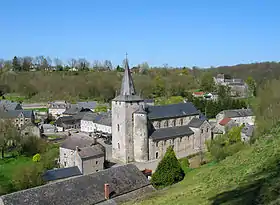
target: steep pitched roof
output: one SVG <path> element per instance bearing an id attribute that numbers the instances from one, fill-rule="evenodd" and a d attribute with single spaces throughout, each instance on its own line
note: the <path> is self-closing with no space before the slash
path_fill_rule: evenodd
<path id="1" fill-rule="evenodd" d="M 191 102 L 185 102 L 187 103 L 172 104 L 168 105 L 154 106 L 148 106 L 147 108 L 148 118 L 151 120 L 162 119 L 176 117 L 190 116 L 195 115 L 199 115 L 199 112 Z"/>
<path id="2" fill-rule="evenodd" d="M 120 93 L 114 100 L 119 101 L 142 101 L 143 99 L 139 96 L 136 93 L 135 87 L 134 84 L 129 67 L 128 60 L 126 57 L 125 62 L 125 69 L 122 81 Z"/>
<path id="3" fill-rule="evenodd" d="M 185 126 L 179 126 L 164 128 L 158 129 L 153 132 L 150 137 L 151 138 L 155 140 L 169 139 L 171 138 L 183 136 L 189 136 L 195 133 L 190 129 L 188 125 Z"/>
<path id="4" fill-rule="evenodd" d="M 252 116 L 254 115 L 252 110 L 250 109 L 236 109 L 234 110 L 225 110 L 221 112 L 223 112 L 225 117 L 230 118 L 243 117 Z"/>
<path id="5" fill-rule="evenodd" d="M 9 110 L 11 111 L 1 112 L 0 113 L 0 118 L 9 119 L 9 118 L 11 119 L 19 117 L 19 115 L 23 114 L 24 118 L 32 118 L 32 117 L 34 114 L 32 110 Z"/>
<path id="6" fill-rule="evenodd" d="M 75 177 L 61 181 L 17 192 L 10 194 L 4 195 L 0 197 L 0 205 L 2 200 L 4 205 L 10 205 L 14 204 L 19 205 L 50 205 L 48 204 L 57 205 L 88 205 L 97 204 L 105 201 L 104 194 L 104 184 L 109 184 L 109 187 L 111 198 L 114 198 L 142 188 L 149 188 L 150 183 L 141 171 L 133 164 L 127 164 L 127 165 L 115 167 L 101 171 L 92 174 Z"/>
<path id="7" fill-rule="evenodd" d="M 60 179 L 68 178 L 70 177 L 82 175 L 82 174 L 78 167 L 76 166 L 72 167 L 62 168 L 50 170 L 46 171 L 43 175 L 43 179 L 46 181 L 52 181 Z"/>
<path id="8" fill-rule="evenodd" d="M 199 128 L 205 121 L 206 120 L 202 120 L 198 118 L 193 117 L 195 118 L 191 118 L 193 119 L 189 122 L 188 126 L 190 127 Z"/>
<path id="9" fill-rule="evenodd" d="M 83 116 L 82 120 L 87 121 L 94 121 L 94 119 L 100 114 L 96 113 L 93 113 L 89 112 L 87 113 Z"/>
<path id="10" fill-rule="evenodd" d="M 15 110 L 22 110 L 22 106 L 19 103 L 10 101 L 8 100 L 0 100 L 0 112 Z"/>

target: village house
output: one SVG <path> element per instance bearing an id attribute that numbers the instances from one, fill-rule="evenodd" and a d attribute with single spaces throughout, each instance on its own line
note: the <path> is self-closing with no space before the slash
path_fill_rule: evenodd
<path id="1" fill-rule="evenodd" d="M 224 120 L 222 123 L 226 123 L 224 121 L 232 121 L 240 125 L 248 123 L 246 124 L 254 125 L 255 123 L 255 117 L 252 110 L 250 109 L 235 109 L 231 110 L 227 110 L 221 111 L 221 112 L 217 114 L 216 119 L 217 123 L 219 123 L 223 120 Z"/>
<path id="2" fill-rule="evenodd" d="M 214 76 L 214 81 L 216 85 L 221 85 L 230 87 L 231 93 L 232 96 L 243 97 L 247 97 L 248 93 L 248 88 L 247 84 L 241 79 L 235 78 L 226 79 L 224 74 L 218 74 L 215 78 Z"/>
<path id="3" fill-rule="evenodd" d="M 49 106 L 49 115 L 51 119 L 56 119 L 63 115 L 64 112 L 71 107 L 71 104 L 65 101 L 57 101 L 49 103 L 48 108 Z"/>
<path id="4" fill-rule="evenodd" d="M 140 96 L 136 94 L 132 77 L 129 68 L 128 61 L 126 58 L 125 63 L 125 70 L 119 95 L 112 100 L 112 157 L 126 163 L 134 161 L 139 162 L 145 162 L 151 160 L 162 158 L 170 145 L 174 146 L 174 150 L 177 155 L 182 154 L 186 156 L 192 154 L 193 154 L 205 149 L 205 140 L 210 139 L 211 137 L 211 127 L 207 120 L 200 118 L 200 113 L 191 102 L 182 103 L 160 106 L 150 106 L 145 104 L 144 100 Z"/>
<path id="5" fill-rule="evenodd" d="M 87 133 L 94 133 L 104 135 L 111 135 L 112 119 L 111 112 L 109 111 L 110 112 L 100 113 L 101 114 L 93 113 L 89 113 L 85 114 L 81 121 L 81 131 Z"/>
<path id="6" fill-rule="evenodd" d="M 155 190 L 143 173 L 133 164 L 129 164 L 127 165 L 119 166 L 108 169 L 92 174 L 73 177 L 68 179 L 52 183 L 37 187 L 24 190 L 1 196 L 0 197 L 0 205 L 10 205 L 14 204 L 19 205 L 45 205 L 49 204 L 56 205 L 60 205 L 64 204 L 71 205 L 90 205 L 94 204 L 105 205 L 120 204 L 130 200 L 139 198 L 142 196 Z"/>
<path id="7" fill-rule="evenodd" d="M 60 167 L 64 168 L 77 166 L 82 174 L 88 174 L 92 173 L 97 172 L 104 169 L 105 154 L 105 150 L 103 146 L 96 141 L 96 138 L 92 138 L 85 136 L 71 136 L 61 144 L 60 149 L 60 160 L 59 158 Z"/>
<path id="8" fill-rule="evenodd" d="M 84 115 L 88 113 L 89 112 L 79 112 L 76 114 L 67 116 L 59 117 L 54 123 L 58 130 L 59 131 L 64 131 L 73 129 L 78 130 L 80 130 L 81 124 L 81 120 L 84 116 Z M 91 114 L 91 111 L 90 112 Z"/>

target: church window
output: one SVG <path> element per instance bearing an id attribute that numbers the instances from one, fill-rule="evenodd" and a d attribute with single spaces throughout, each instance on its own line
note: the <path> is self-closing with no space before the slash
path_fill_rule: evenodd
<path id="1" fill-rule="evenodd" d="M 156 152 L 155 155 L 156 159 L 158 159 L 158 152 Z"/>
<path id="2" fill-rule="evenodd" d="M 177 120 L 173 119 L 172 124 L 175 128 L 176 125 L 176 121 Z"/>
<path id="3" fill-rule="evenodd" d="M 168 127 L 168 122 L 167 119 L 164 123 L 164 127 Z"/>
<path id="4" fill-rule="evenodd" d="M 118 123 L 117 126 L 117 130 L 120 131 L 120 127 Z"/>
<path id="5" fill-rule="evenodd" d="M 120 144 L 118 142 L 118 149 L 120 149 Z"/>
<path id="6" fill-rule="evenodd" d="M 183 119 L 180 119 L 180 124 L 183 125 Z"/>

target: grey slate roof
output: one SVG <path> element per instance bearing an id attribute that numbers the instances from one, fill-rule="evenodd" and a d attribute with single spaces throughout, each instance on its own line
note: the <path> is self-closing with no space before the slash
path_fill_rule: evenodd
<path id="1" fill-rule="evenodd" d="M 0 110 L 1 112 L 13 110 L 22 110 L 22 106 L 19 103 L 10 101 L 8 100 L 0 100 Z"/>
<path id="2" fill-rule="evenodd" d="M 96 101 L 88 101 L 84 102 L 78 102 L 77 105 L 79 108 L 88 109 L 95 109 L 98 104 Z"/>
<path id="3" fill-rule="evenodd" d="M 75 177 L 61 181 L 21 191 L 6 195 L 0 197 L 0 205 L 3 199 L 3 205 L 74 205 L 90 205 L 99 203 L 105 201 L 104 194 L 104 183 L 109 183 L 111 199 L 142 188 L 147 188 L 151 185 L 148 180 L 140 170 L 134 164 L 127 164 L 127 165 L 115 167 L 101 171 L 92 174 Z"/>
<path id="4" fill-rule="evenodd" d="M 79 108 L 76 104 L 71 104 L 71 106 L 67 109 L 66 110 L 63 114 L 72 115 L 79 113 L 82 109 L 83 108 Z"/>
<path id="5" fill-rule="evenodd" d="M 230 118 L 243 117 L 252 116 L 254 115 L 252 110 L 250 109 L 237 109 L 233 110 L 227 110 L 221 111 L 224 113 L 224 117 L 226 118 Z"/>
<path id="6" fill-rule="evenodd" d="M 71 136 L 65 140 L 60 146 L 60 147 L 68 149 L 75 150 L 77 145 L 80 148 L 87 147 L 92 146 L 90 145 L 94 144 L 94 139 L 90 137 L 86 136 L 82 136 L 74 137 L 76 136 Z"/>
<path id="7" fill-rule="evenodd" d="M 94 145 L 86 147 L 81 148 L 78 153 L 82 160 L 86 160 L 92 158 L 96 158 L 104 156 L 105 152 L 104 148 L 99 144 L 95 144 L 97 145 Z"/>
<path id="8" fill-rule="evenodd" d="M 9 119 L 17 118 L 19 115 L 23 114 L 24 116 L 24 118 L 32 118 L 32 117 L 34 114 L 32 110 L 9 110 L 11 111 L 1 112 L 0 113 L 0 118 Z"/>
<path id="9" fill-rule="evenodd" d="M 97 116 L 94 120 L 93 122 L 99 124 L 105 125 L 107 126 L 111 126 L 112 124 L 112 117 L 111 110 L 110 112 L 102 113 L 98 115 Z"/>
<path id="10" fill-rule="evenodd" d="M 199 115 L 199 112 L 191 102 L 185 102 L 187 103 L 182 103 L 166 105 L 156 106 L 148 106 L 147 108 L 148 118 L 151 120 L 161 119 L 177 117 L 190 116 L 195 115 Z"/>
<path id="11" fill-rule="evenodd" d="M 188 125 L 189 127 L 200 128 L 200 127 L 205 121 L 206 120 L 202 120 L 198 118 L 192 118 L 192 119 L 189 123 Z"/>
<path id="12" fill-rule="evenodd" d="M 82 120 L 89 121 L 94 121 L 94 120 L 98 115 L 98 113 L 93 113 L 89 112 L 87 113 L 83 116 Z"/>
<path id="13" fill-rule="evenodd" d="M 70 177 L 82 175 L 82 174 L 77 166 L 72 167 L 62 168 L 57 169 L 49 170 L 44 173 L 43 177 L 44 181 L 52 181 L 60 179 L 68 178 Z"/>
<path id="14" fill-rule="evenodd" d="M 115 101 L 125 101 L 123 102 L 130 101 L 143 101 L 143 99 L 139 96 L 136 93 L 135 87 L 134 84 L 129 67 L 128 60 L 126 57 L 125 62 L 125 69 L 122 81 L 120 93 L 117 97 L 114 98 Z"/>
<path id="15" fill-rule="evenodd" d="M 186 126 L 180 126 L 164 128 L 158 129 L 153 132 L 150 137 L 151 138 L 155 140 L 169 139 L 172 138 L 178 137 L 189 136 L 195 133 L 190 129 L 188 125 L 184 125 Z"/>

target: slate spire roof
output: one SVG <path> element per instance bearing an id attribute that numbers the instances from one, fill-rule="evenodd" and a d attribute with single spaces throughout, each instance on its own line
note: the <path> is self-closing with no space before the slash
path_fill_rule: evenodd
<path id="1" fill-rule="evenodd" d="M 127 57 L 126 58 L 124 61 L 124 67 L 125 69 L 122 81 L 120 93 L 119 94 L 114 100 L 119 101 L 143 101 L 143 100 L 140 96 L 136 94 L 136 92 L 134 84 L 129 67 L 129 65 Z"/>
<path id="2" fill-rule="evenodd" d="M 129 65 L 127 57 L 126 57 L 124 65 L 125 69 L 124 74 L 122 81 L 121 89 L 120 94 L 123 95 L 135 95 L 136 93 L 134 84 L 129 67 Z"/>

